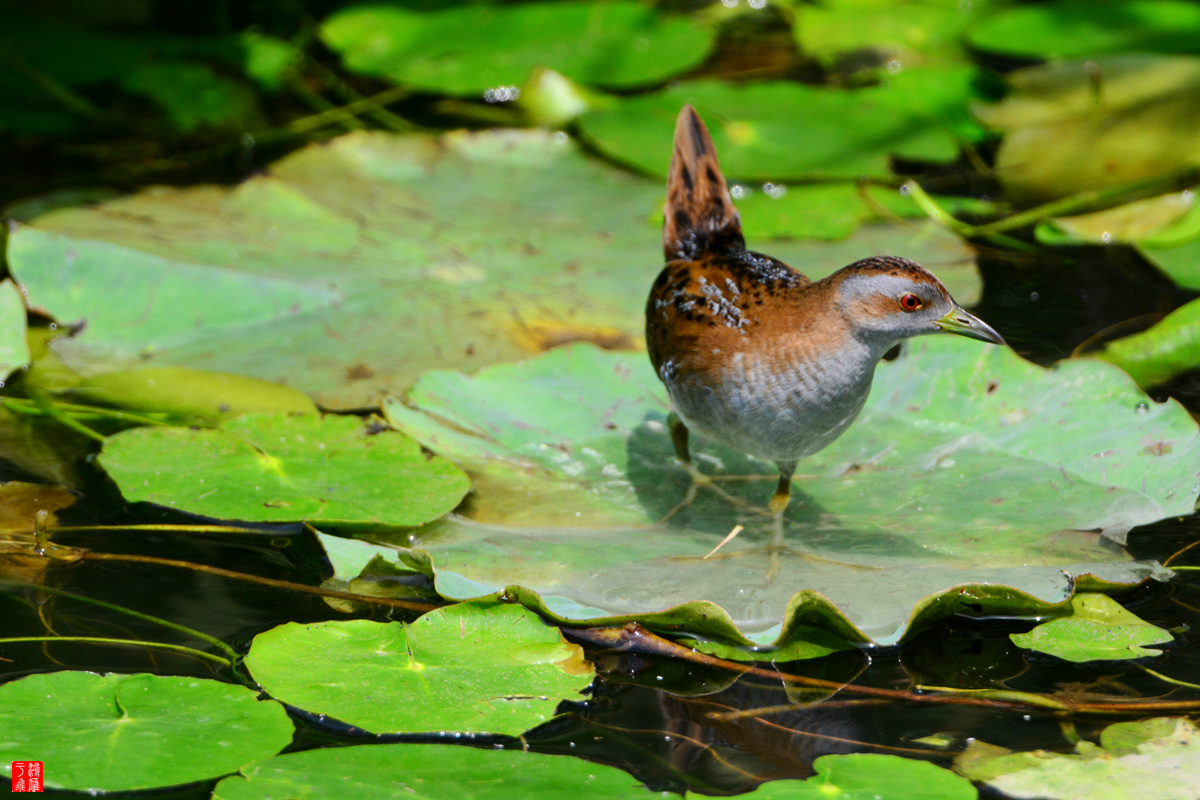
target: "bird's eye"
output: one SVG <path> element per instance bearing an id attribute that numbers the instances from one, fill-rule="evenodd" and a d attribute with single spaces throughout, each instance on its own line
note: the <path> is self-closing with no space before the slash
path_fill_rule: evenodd
<path id="1" fill-rule="evenodd" d="M 911 293 L 907 293 L 902 295 L 898 298 L 898 302 L 902 310 L 906 312 L 913 312 L 921 308 L 923 304 L 921 299 L 916 295 Z"/>

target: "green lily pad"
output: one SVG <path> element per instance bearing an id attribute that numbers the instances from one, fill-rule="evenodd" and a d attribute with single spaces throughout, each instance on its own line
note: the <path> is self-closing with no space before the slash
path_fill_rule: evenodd
<path id="1" fill-rule="evenodd" d="M 971 46 L 986 51 L 1010 56 L 1045 59 L 1095 56 L 1110 53 L 1128 51 L 1155 53 L 1200 53 L 1200 9 L 1195 4 L 1176 0 L 1061 0 L 1057 2 L 1022 5 L 1001 10 L 970 28 L 968 39 Z"/>
<path id="2" fill-rule="evenodd" d="M 1147 649 L 1143 646 L 1173 641 L 1172 634 L 1142 620 L 1105 595 L 1088 593 L 1080 593 L 1071 598 L 1071 615 L 1039 625 L 1028 633 L 1009 635 L 1013 642 L 1019 646 L 1058 657 L 1067 661 L 1080 662 L 1103 660 L 1123 660 L 1162 655 L 1160 650 Z"/>
<path id="3" fill-rule="evenodd" d="M 519 358 L 563 341 L 586 339 L 627 348 L 642 338 L 644 297 L 630 286 L 651 284 L 661 265 L 661 233 L 647 222 L 647 211 L 663 198 L 663 184 L 634 177 L 582 155 L 566 138 L 542 131 L 504 131 L 439 137 L 356 134 L 291 155 L 265 176 L 228 188 L 158 189 L 89 206 L 51 210 L 18 227 L 9 238 L 8 263 L 36 305 L 65 322 L 87 321 L 79 336 L 58 338 L 53 347 L 74 369 L 87 375 L 153 363 L 241 374 L 305 389 L 325 408 L 359 408 L 378 403 L 381 390 L 401 391 L 422 372 L 433 367 L 470 367 Z M 664 163 L 669 156 L 670 136 L 660 143 Z"/>
<path id="4" fill-rule="evenodd" d="M 341 54 L 350 70 L 379 76 L 423 90 L 453 94 L 481 94 L 492 88 L 522 84 L 536 67 L 548 67 L 575 81 L 613 88 L 629 88 L 656 83 L 703 62 L 715 34 L 685 17 L 664 17 L 641 3 L 620 0 L 601 4 L 585 2 L 528 3 L 498 6 L 481 5 L 421 13 L 385 5 L 358 5 L 340 11 L 324 22 L 319 33 L 328 47 Z"/>
<path id="5" fill-rule="evenodd" d="M 663 202 L 664 184 L 627 174 L 580 153 L 566 138 L 544 131 L 502 131 L 433 137 L 354 134 L 297 153 L 276 164 L 271 172 L 234 188 L 156 189 L 77 207 L 52 207 L 42 200 L 14 210 L 24 220 L 9 238 L 8 261 L 35 305 L 66 323 L 87 322 L 78 336 L 59 336 L 52 346 L 71 368 L 85 375 L 154 366 L 184 367 L 244 375 L 301 388 L 327 409 L 376 406 L 383 390 L 399 393 L 431 368 L 477 369 L 489 363 L 516 360 L 563 342 L 586 339 L 607 347 L 632 348 L 643 340 L 645 295 L 661 267 L 661 229 L 647 218 Z M 918 259 L 945 280 L 960 301 L 970 303 L 980 286 L 971 250 L 933 225 L 898 222 L 867 224 L 837 244 L 750 240 L 751 246 L 785 260 L 817 278 L 874 253 L 888 252 Z M 663 166 L 670 156 L 670 128 L 658 145 Z"/>
<path id="6" fill-rule="evenodd" d="M 982 742 L 973 742 L 956 761 L 956 770 L 975 780 L 985 782 L 1010 797 L 1031 800 L 1120 800 L 1143 795 L 1149 789 L 1157 800 L 1191 800 L 1200 795 L 1200 733 L 1192 722 L 1186 719 L 1161 718 L 1111 725 L 1102 732 L 1100 746 L 1084 741 L 1077 745 L 1075 754 L 1065 755 L 1041 750 L 1017 754 Z"/>
<path id="7" fill-rule="evenodd" d="M 787 181 L 834 175 L 852 182 L 862 176 L 887 176 L 892 155 L 940 162 L 958 157 L 960 139 L 978 138 L 981 130 L 967 117 L 966 104 L 972 93 L 973 69 L 957 69 L 904 71 L 890 78 L 885 85 L 849 91 L 781 82 L 765 82 L 735 86 L 713 80 L 678 83 L 661 92 L 631 97 L 611 109 L 595 110 L 578 118 L 581 133 L 602 152 L 649 174 L 665 176 L 668 163 L 663 157 L 662 143 L 670 140 L 680 106 L 691 102 L 708 123 L 727 177 L 745 181 Z"/>
<path id="8" fill-rule="evenodd" d="M 1012 200 L 1031 205 L 1082 192 L 1168 176 L 1193 166 L 1200 155 L 1200 147 L 1192 133 L 1200 122 L 1200 58 L 1184 56 L 1160 56 L 1137 53 L 1055 62 L 1010 73 L 1007 78 L 1012 90 L 999 104 L 975 107 L 976 115 L 985 123 L 1006 133 L 996 158 L 996 172 Z"/>
<path id="9" fill-rule="evenodd" d="M 125 675 L 66 671 L 28 676 L 0 686 L 0 774 L 9 775 L 12 760 L 43 760 L 46 787 L 95 792 L 140 790 L 208 779 L 237 771 L 243 764 L 274 754 L 291 742 L 294 727 L 281 705 L 273 701 L 258 701 L 256 693 L 244 687 L 195 678 L 141 674 Z"/>
<path id="10" fill-rule="evenodd" d="M 285 797 L 337 797 L 341 800 L 374 800 L 399 793 L 414 800 L 509 800 L 515 796 L 537 800 L 562 797 L 565 790 L 581 797 L 645 800 L 649 793 L 632 776 L 616 768 L 568 757 L 511 750 L 485 750 L 455 746 L 424 744 L 390 744 L 329 748 L 288 754 L 247 765 L 242 776 L 226 778 L 216 786 L 212 800 L 246 800 Z"/>
<path id="11" fill-rule="evenodd" d="M 871 798 L 882 800 L 976 800 L 978 793 L 969 781 L 931 763 L 892 755 L 869 753 L 823 755 L 813 762 L 815 775 L 803 781 L 777 781 L 766 783 L 747 796 L 755 800 L 857 800 Z"/>
<path id="12" fill-rule="evenodd" d="M 1190 370 L 1200 367 L 1200 301 L 1194 300 L 1179 308 L 1145 331 L 1110 342 L 1093 355 L 1117 365 L 1130 374 L 1139 385 L 1146 387 L 1162 384 Z"/>
<path id="13" fill-rule="evenodd" d="M 986 2 L 954 3 L 896 2 L 892 0 L 836 0 L 816 6 L 803 5 L 799 11 L 799 23 L 793 29 L 801 49 L 835 68 L 857 58 L 867 67 L 886 68 L 891 71 L 921 66 L 963 63 L 968 60 L 961 40 L 966 27 L 980 18 L 988 7 Z"/>
<path id="14" fill-rule="evenodd" d="M 517 735 L 549 719 L 562 699 L 577 700 L 595 675 L 580 646 L 566 642 L 560 633 L 520 606 L 496 604 L 462 604 L 432 611 L 411 624 L 351 620 L 312 624 L 288 623 L 256 636 L 245 661 L 253 676 L 271 696 L 312 713 L 326 715 L 375 733 L 430 731 L 486 732 Z"/>
<path id="15" fill-rule="evenodd" d="M 456 506 L 470 487 L 467 475 L 445 459 L 427 456 L 413 439 L 391 431 L 374 432 L 360 418 L 352 417 L 258 413 L 232 419 L 219 429 L 159 427 L 134 428 L 109 438 L 99 459 L 129 502 L 152 502 L 215 518 L 262 521 L 319 520 L 328 525 L 339 522 L 413 526 L 437 518 Z"/>
<path id="16" fill-rule="evenodd" d="M 384 410 L 396 426 L 475 473 L 475 490 L 465 518 L 450 517 L 404 538 L 403 545 L 429 551 L 442 596 L 469 599 L 517 584 L 561 618 L 599 624 L 671 609 L 678 629 L 695 624 L 737 626 L 737 637 L 707 629 L 711 638 L 732 638 L 736 643 L 783 644 L 798 623 L 836 629 L 843 638 L 893 643 L 911 629 L 948 613 L 1043 613 L 1068 599 L 1072 574 L 1093 588 L 1169 575 L 1152 563 L 1136 563 L 1099 533 L 1120 541 L 1131 526 L 1191 512 L 1197 498 L 1197 426 L 1178 403 L 1153 404 L 1119 371 L 1093 360 L 1069 361 L 1050 371 L 1025 363 L 1009 351 L 947 337 L 915 339 L 907 356 L 879 367 L 873 392 L 858 422 L 833 446 L 801 462 L 785 537 L 798 552 L 784 555 L 776 578 L 768 583 L 764 506 L 775 480 L 773 467 L 699 438 L 694 449 L 699 465 L 749 509 L 707 492 L 663 522 L 685 495 L 687 477 L 674 462 L 665 420 L 666 395 L 642 354 L 607 353 L 579 344 L 522 363 L 488 368 L 472 378 L 449 370 L 430 373 L 409 392 L 409 406 L 389 401 Z M 738 524 L 746 529 L 713 559 L 701 558 Z"/>
<path id="17" fill-rule="evenodd" d="M 0 387 L 14 370 L 29 364 L 31 359 L 30 349 L 26 337 L 26 309 L 23 297 L 17 286 L 11 280 L 0 281 Z"/>

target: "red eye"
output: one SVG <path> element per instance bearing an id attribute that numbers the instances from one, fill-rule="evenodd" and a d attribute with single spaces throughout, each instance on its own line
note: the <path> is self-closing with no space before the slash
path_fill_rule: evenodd
<path id="1" fill-rule="evenodd" d="M 922 307 L 922 301 L 917 295 L 910 293 L 906 293 L 898 298 L 898 302 L 902 310 L 909 312 L 914 312 Z"/>

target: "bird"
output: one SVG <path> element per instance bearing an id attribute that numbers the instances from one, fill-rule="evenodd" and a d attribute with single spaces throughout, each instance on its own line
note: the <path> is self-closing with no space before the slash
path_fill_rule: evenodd
<path id="1" fill-rule="evenodd" d="M 993 328 L 961 307 L 933 274 L 913 261 L 890 255 L 868 256 L 816 282 L 775 258 L 748 249 L 709 131 L 692 105 L 684 105 L 677 118 L 664 207 L 663 246 L 666 263 L 651 288 L 646 307 L 646 340 L 651 364 L 665 386 L 672 406 L 667 423 L 677 460 L 692 475 L 693 485 L 713 483 L 691 462 L 689 431 L 777 466 L 780 479 L 767 507 L 776 520 L 771 541 L 773 563 L 783 539 L 783 515 L 791 500 L 791 482 L 799 460 L 827 447 L 850 427 L 865 404 L 877 364 L 900 341 L 925 334 L 953 333 L 1002 346 L 1004 340 Z"/>

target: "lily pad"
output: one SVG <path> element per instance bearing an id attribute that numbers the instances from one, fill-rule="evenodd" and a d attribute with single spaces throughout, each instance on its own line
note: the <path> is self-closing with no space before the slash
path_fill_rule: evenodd
<path id="1" fill-rule="evenodd" d="M 30 363 L 31 355 L 26 336 L 26 309 L 24 300 L 17 286 L 11 281 L 6 279 L 0 282 L 0 388 L 14 370 Z"/>
<path id="2" fill-rule="evenodd" d="M 803 781 L 777 781 L 764 784 L 746 797 L 756 800 L 856 800 L 870 798 L 881 800 L 976 800 L 978 793 L 969 781 L 931 763 L 892 755 L 869 753 L 824 755 L 812 762 L 816 775 Z"/>
<path id="3" fill-rule="evenodd" d="M 893 72 L 918 66 L 963 63 L 968 60 L 961 39 L 967 26 L 979 20 L 987 8 L 987 2 L 954 3 L 898 2 L 894 0 L 836 0 L 816 6 L 802 5 L 794 31 L 800 47 L 834 68 L 856 63 Z"/>
<path id="4" fill-rule="evenodd" d="M 659 82 L 702 62 L 711 47 L 715 33 L 684 17 L 665 17 L 641 3 L 621 0 L 601 4 L 585 2 L 528 3 L 497 6 L 479 5 L 424 13 L 381 4 L 352 6 L 333 15 L 321 26 L 321 37 L 330 48 L 342 54 L 350 70 L 380 76 L 418 89 L 453 94 L 482 94 L 490 88 L 521 85 L 536 67 L 548 67 L 575 81 L 613 88 L 630 88 Z"/>
<path id="5" fill-rule="evenodd" d="M 139 790 L 204 780 L 235 772 L 241 765 L 274 754 L 291 742 L 294 726 L 279 703 L 257 700 L 256 693 L 242 686 L 195 678 L 141 674 L 125 675 L 66 671 L 28 676 L 0 686 L 0 774 L 9 774 L 12 760 L 43 760 L 46 787 L 94 792 Z"/>
<path id="6" fill-rule="evenodd" d="M 996 158 L 996 172 L 1013 201 L 1031 205 L 1078 193 L 1169 175 L 1193 167 L 1200 153 L 1194 133 L 1200 121 L 1200 58 L 1184 56 L 1160 56 L 1136 53 L 1057 62 L 1009 73 L 1010 93 L 999 104 L 974 108 L 981 121 L 1006 133 Z"/>
<path id="7" fill-rule="evenodd" d="M 399 793 L 414 800 L 509 800 L 515 796 L 537 800 L 561 798 L 567 789 L 576 796 L 642 800 L 650 796 L 646 789 L 627 773 L 613 767 L 564 756 L 538 754 L 516 750 L 488 750 L 434 744 L 389 744 L 329 748 L 288 754 L 247 765 L 242 776 L 227 778 L 217 785 L 212 800 L 248 800 L 284 797 L 337 797 L 341 800 L 374 800 Z"/>
<path id="8" fill-rule="evenodd" d="M 741 631 L 739 643 L 783 643 L 798 623 L 838 629 L 844 637 L 893 643 L 916 625 L 953 613 L 1025 613 L 1065 602 L 1073 576 L 1094 588 L 1170 574 L 1151 563 L 1136 563 L 1099 532 L 1117 541 L 1134 525 L 1190 512 L 1195 504 L 1200 443 L 1195 424 L 1178 403 L 1154 404 L 1121 372 L 1094 360 L 1069 361 L 1050 371 L 1028 364 L 1004 348 L 985 348 L 972 342 L 930 337 L 913 341 L 909 354 L 879 368 L 871 397 L 857 424 L 831 447 L 801 462 L 786 534 L 794 549 L 768 584 L 764 505 L 775 479 L 773 467 L 699 439 L 694 450 L 702 469 L 747 506 L 735 505 L 702 489 L 693 504 L 678 509 L 689 481 L 674 462 L 665 420 L 666 396 L 643 355 L 611 353 L 576 344 L 519 364 L 491 367 L 473 378 L 451 371 L 430 372 L 409 394 L 410 407 L 392 401 L 384 408 L 392 422 L 431 448 L 467 466 L 477 476 L 468 518 L 450 517 L 404 538 L 403 544 L 430 552 L 440 593 L 449 598 L 477 597 L 514 584 L 538 593 L 547 609 L 567 620 L 609 621 L 673 609 L 683 626 L 724 616 Z M 714 558 L 701 558 L 738 524 L 746 529 Z M 523 490 L 519 503 L 506 499 L 516 485 Z"/>
<path id="9" fill-rule="evenodd" d="M 89 206 L 51 210 L 18 227 L 9 237 L 8 262 L 34 304 L 66 323 L 87 322 L 79 336 L 56 339 L 54 347 L 75 370 L 88 374 L 151 364 L 216 370 L 304 388 L 324 407 L 356 408 L 377 404 L 382 390 L 398 392 L 431 367 L 471 367 L 523 357 L 560 342 L 583 339 L 629 347 L 642 338 L 644 296 L 629 287 L 650 284 L 661 266 L 661 234 L 647 221 L 647 212 L 664 195 L 662 183 L 636 178 L 584 156 L 566 138 L 542 131 L 505 131 L 440 137 L 355 134 L 291 155 L 266 175 L 233 188 L 155 189 Z M 659 143 L 663 162 L 669 157 L 670 135 Z"/>
<path id="10" fill-rule="evenodd" d="M 486 732 L 517 735 L 552 717 L 560 700 L 578 700 L 595 675 L 578 645 L 566 642 L 561 633 L 518 605 L 464 604 L 432 611 L 411 624 L 351 620 L 312 624 L 288 623 L 256 636 L 245 662 L 255 678 L 273 697 L 312 713 L 326 715 L 375 733 L 430 731 Z"/>
<path id="11" fill-rule="evenodd" d="M 467 475 L 445 459 L 427 456 L 413 439 L 392 431 L 373 431 L 357 417 L 274 414 L 250 414 L 230 420 L 220 429 L 157 427 L 135 428 L 108 438 L 99 461 L 118 484 L 126 500 L 152 502 L 215 518 L 260 521 L 318 520 L 325 524 L 360 523 L 413 526 L 437 518 L 456 506 L 470 487 Z"/>
<path id="12" fill-rule="evenodd" d="M 1096 356 L 1119 366 L 1131 375 L 1139 385 L 1147 387 L 1159 385 L 1200 366 L 1200 301 L 1193 300 L 1168 315 L 1161 321 L 1145 331 L 1110 342 L 1097 352 Z"/>
<path id="13" fill-rule="evenodd" d="M 661 92 L 632 97 L 610 109 L 591 111 L 577 121 L 585 138 L 605 154 L 649 174 L 665 176 L 668 163 L 662 156 L 661 142 L 670 141 L 680 106 L 691 102 L 708 124 L 727 177 L 745 181 L 785 181 L 835 176 L 852 182 L 863 176 L 887 176 L 892 155 L 939 162 L 957 158 L 960 138 L 977 138 L 982 131 L 966 115 L 966 104 L 972 93 L 973 69 L 958 68 L 943 70 L 912 70 L 890 77 L 887 84 L 850 91 L 782 82 L 766 82 L 735 86 L 713 80 L 678 83 Z"/>
<path id="14" fill-rule="evenodd" d="M 973 742 L 956 761 L 956 769 L 970 778 L 984 782 L 1010 797 L 1031 800 L 1122 800 L 1143 795 L 1150 786 L 1155 800 L 1191 800 L 1200 795 L 1200 733 L 1190 720 L 1163 718 L 1111 725 L 1102 732 L 1100 746 L 1084 741 L 1077 745 L 1075 754 L 1067 755 L 1044 751 L 1015 753 L 980 742 Z"/>
<path id="15" fill-rule="evenodd" d="M 1101 660 L 1123 660 L 1162 655 L 1160 650 L 1147 649 L 1143 646 L 1173 641 L 1173 637 L 1169 632 L 1142 620 L 1105 595 L 1080 592 L 1071 599 L 1071 615 L 1039 625 L 1028 633 L 1009 635 L 1013 642 L 1022 647 L 1051 655 L 1071 662 L 1085 662 Z"/>
<path id="16" fill-rule="evenodd" d="M 972 27 L 968 36 L 970 45 L 981 50 L 1011 56 L 1043 59 L 1093 56 L 1122 51 L 1157 53 L 1200 53 L 1200 9 L 1195 4 L 1178 0 L 1060 0 L 1056 2 L 1022 5 L 1001 10 Z"/>
<path id="17" fill-rule="evenodd" d="M 159 189 L 75 207 L 50 208 L 37 201 L 13 212 L 23 220 L 9 238 L 8 261 L 35 305 L 66 323 L 87 322 L 78 336 L 58 336 L 52 347 L 73 369 L 86 375 L 152 366 L 172 366 L 239 374 L 302 389 L 326 409 L 376 406 L 383 391 L 398 393 L 429 368 L 476 369 L 490 363 L 515 360 L 568 341 L 584 340 L 615 348 L 635 348 L 643 339 L 645 294 L 661 266 L 661 230 L 648 217 L 663 202 L 664 184 L 625 173 L 584 155 L 564 136 L 541 131 L 501 131 L 438 137 L 354 134 L 296 153 L 238 188 Z M 792 263 L 814 278 L 879 251 L 917 258 L 945 279 L 959 301 L 970 302 L 980 289 L 970 248 L 934 225 L 871 223 L 837 245 L 751 240 L 751 246 Z M 664 167 L 670 155 L 670 127 L 656 145 Z"/>

